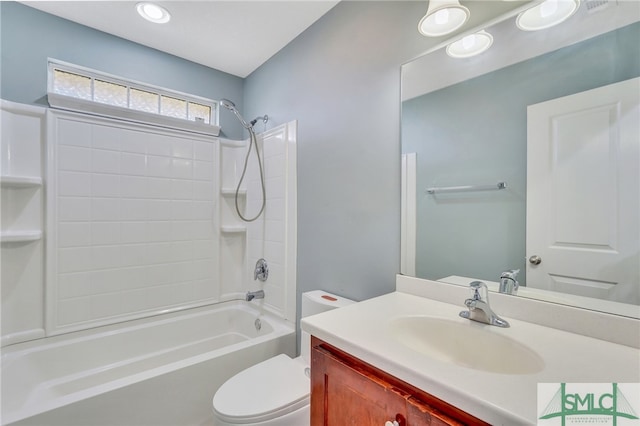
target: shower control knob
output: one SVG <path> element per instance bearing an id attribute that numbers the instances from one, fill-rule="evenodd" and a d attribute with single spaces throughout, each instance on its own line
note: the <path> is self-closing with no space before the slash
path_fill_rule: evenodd
<path id="1" fill-rule="evenodd" d="M 267 280 L 268 279 L 269 271 L 267 263 L 268 262 L 264 259 L 262 258 L 257 261 L 254 271 L 254 280 L 258 280 L 263 282 Z"/>
<path id="2" fill-rule="evenodd" d="M 529 258 L 529 262 L 534 265 L 539 265 L 542 261 L 541 257 L 537 255 L 534 255 Z"/>

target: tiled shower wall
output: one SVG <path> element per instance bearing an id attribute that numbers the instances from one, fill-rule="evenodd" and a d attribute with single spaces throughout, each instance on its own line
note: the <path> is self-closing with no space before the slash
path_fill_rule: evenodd
<path id="1" fill-rule="evenodd" d="M 233 141 L 76 113 L 30 108 L 3 103 L 3 143 L 18 144 L 16 149 L 3 150 L 3 179 L 2 333 L 2 346 L 29 340 L 232 299 L 243 299 L 248 290 L 265 289 L 266 297 L 251 303 L 293 322 L 296 313 L 296 122 L 289 123 L 260 134 L 258 139 L 265 169 L 267 200 L 265 212 L 250 225 L 237 219 L 233 199 L 247 150 L 247 141 Z M 261 199 L 258 170 L 253 152 L 238 204 L 251 217 L 259 210 Z M 253 268 L 258 258 L 266 258 L 270 266 L 270 278 L 264 283 L 253 280 Z M 28 240 L 15 242 L 4 241 L 23 232 Z M 14 192 L 31 201 L 26 205 L 15 202 Z M 22 187 L 41 175 L 40 168 L 44 171 L 39 185 Z M 31 237 L 37 227 L 39 238 Z"/>
<path id="2" fill-rule="evenodd" d="M 65 331 L 142 316 L 174 308 L 200 305 L 217 301 L 219 294 L 217 254 L 217 218 L 214 213 L 218 194 L 215 140 L 187 133 L 60 112 L 50 112 L 50 162 L 48 204 L 55 211 L 50 211 L 48 255 L 50 259 L 48 293 L 48 329 Z"/>

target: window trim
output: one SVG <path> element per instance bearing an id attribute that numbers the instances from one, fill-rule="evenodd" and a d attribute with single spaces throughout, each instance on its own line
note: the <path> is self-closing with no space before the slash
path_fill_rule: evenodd
<path id="1" fill-rule="evenodd" d="M 202 134 L 218 136 L 220 131 L 219 120 L 219 105 L 218 101 L 213 100 L 136 81 L 101 72 L 88 68 L 50 58 L 48 58 L 47 83 L 47 96 L 49 105 L 53 108 L 104 116 L 142 123 L 147 123 L 164 127 L 185 130 Z M 129 107 L 123 107 L 69 96 L 54 92 L 54 71 L 57 70 L 91 78 L 92 96 L 94 81 L 99 80 L 127 87 L 127 97 L 129 102 L 131 88 L 154 93 L 158 95 L 158 112 L 154 113 L 136 110 Z M 211 107 L 210 124 L 168 116 L 161 114 L 160 103 L 163 96 L 187 101 L 187 118 L 189 114 L 188 108 L 189 102 Z"/>

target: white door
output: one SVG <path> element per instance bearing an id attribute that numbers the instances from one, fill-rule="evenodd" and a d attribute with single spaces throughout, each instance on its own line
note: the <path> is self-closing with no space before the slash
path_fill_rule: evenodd
<path id="1" fill-rule="evenodd" d="M 636 304 L 640 304 L 640 229 L 639 225 L 640 173 L 640 77 L 622 82 L 537 104 L 528 106 L 527 188 L 527 286 Z"/>

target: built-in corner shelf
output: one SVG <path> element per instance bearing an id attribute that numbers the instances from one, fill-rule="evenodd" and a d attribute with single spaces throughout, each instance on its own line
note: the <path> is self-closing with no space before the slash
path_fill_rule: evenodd
<path id="1" fill-rule="evenodd" d="M 246 233 L 246 226 L 240 225 L 230 225 L 228 226 L 221 226 L 221 231 L 222 233 L 231 234 L 237 234 Z"/>
<path id="2" fill-rule="evenodd" d="M 221 191 L 221 195 L 226 196 L 235 196 L 236 190 L 235 188 L 222 188 Z M 241 188 L 238 192 L 239 197 L 240 196 L 245 196 L 247 191 L 246 189 Z"/>
<path id="3" fill-rule="evenodd" d="M 22 230 L 20 231 L 3 231 L 0 235 L 0 243 L 29 242 L 41 240 L 43 235 L 42 231 L 38 230 Z"/>
<path id="4" fill-rule="evenodd" d="M 24 176 L 20 176 L 4 175 L 0 177 L 0 183 L 2 187 L 11 188 L 23 188 L 38 187 L 42 186 L 43 181 L 40 177 Z"/>

